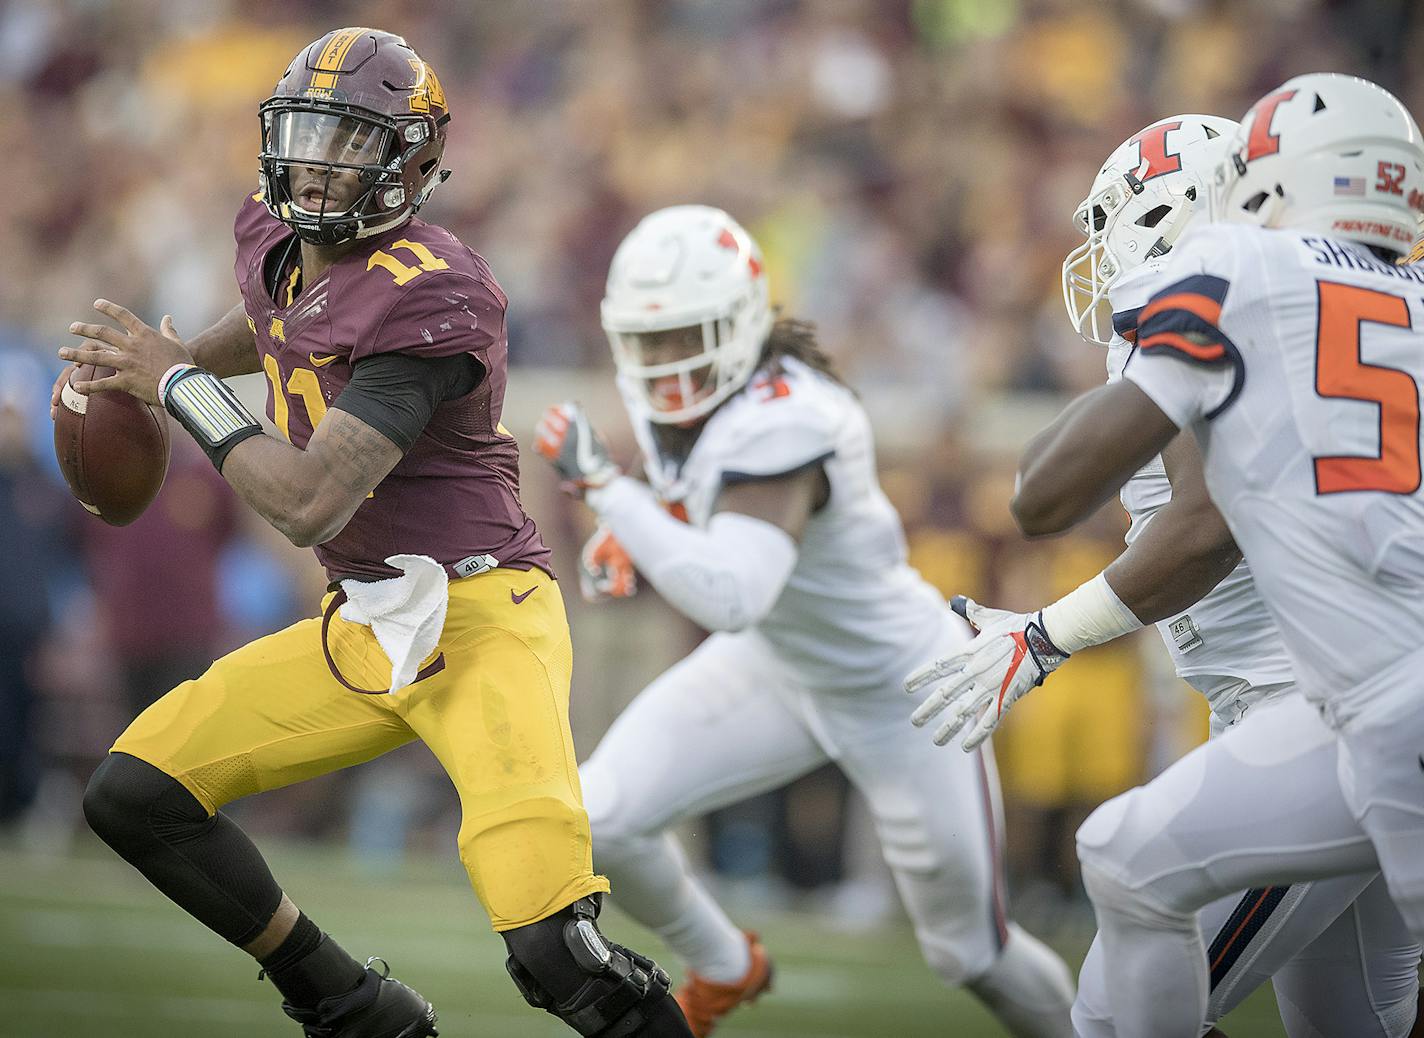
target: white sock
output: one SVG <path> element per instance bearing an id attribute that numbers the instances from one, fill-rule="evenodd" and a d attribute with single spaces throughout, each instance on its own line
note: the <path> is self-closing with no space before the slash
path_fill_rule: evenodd
<path id="1" fill-rule="evenodd" d="M 1035 937 L 1014 923 L 1009 923 L 1009 941 L 989 970 L 966 985 L 1016 1038 L 1073 1038 L 1070 1011 L 1074 996 L 1072 976 L 1062 959 Z"/>
<path id="2" fill-rule="evenodd" d="M 746 938 L 693 875 L 685 855 L 671 833 L 620 840 L 618 847 L 598 846 L 598 866 L 609 878 L 618 908 L 657 934 L 687 966 L 708 980 L 733 984 L 744 979 L 751 967 L 750 951 Z"/>
<path id="3" fill-rule="evenodd" d="M 1172 911 L 1135 897 L 1125 896 L 1121 886 L 1083 861 L 1082 879 L 1094 902 L 1114 1024 L 1118 1034 L 1126 1038 L 1197 1038 L 1203 1030 L 1209 992 L 1207 957 L 1196 915 Z"/>

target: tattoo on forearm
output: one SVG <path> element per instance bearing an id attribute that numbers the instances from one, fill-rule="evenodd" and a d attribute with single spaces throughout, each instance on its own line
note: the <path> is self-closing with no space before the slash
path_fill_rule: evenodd
<path id="1" fill-rule="evenodd" d="M 364 494 L 383 478 L 401 457 L 400 449 L 385 436 L 367 424 L 339 410 L 328 412 L 328 426 L 321 447 L 332 475 L 340 480 L 343 489 Z"/>
<path id="2" fill-rule="evenodd" d="M 402 457 L 401 449 L 376 430 L 343 410 L 330 410 L 304 451 L 271 436 L 255 437 L 234 449 L 223 469 L 223 475 L 249 505 L 294 543 L 315 543 L 333 536 L 350 518 L 372 490 Z"/>

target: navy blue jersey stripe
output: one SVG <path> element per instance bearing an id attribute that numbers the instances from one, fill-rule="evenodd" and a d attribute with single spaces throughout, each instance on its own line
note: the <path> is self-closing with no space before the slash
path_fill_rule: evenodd
<path id="1" fill-rule="evenodd" d="M 1153 338 L 1162 333 L 1174 333 L 1194 336 L 1193 344 L 1199 347 L 1199 351 L 1186 354 L 1189 358 L 1203 363 L 1218 364 L 1229 360 L 1231 356 L 1238 353 L 1235 346 L 1215 324 L 1188 310 L 1180 309 L 1167 309 L 1156 312 L 1139 330 L 1138 343 L 1144 350 L 1154 349 Z"/>
<path id="2" fill-rule="evenodd" d="M 1137 332 L 1138 318 L 1144 307 L 1139 307 L 1129 310 L 1115 312 L 1112 316 L 1113 331 L 1130 344 L 1135 342 Z"/>
<path id="3" fill-rule="evenodd" d="M 1223 304 L 1231 283 L 1225 279 L 1213 275 L 1197 274 L 1178 281 L 1154 294 L 1153 300 L 1172 295 L 1183 293 L 1202 295 L 1212 300 L 1219 305 Z"/>

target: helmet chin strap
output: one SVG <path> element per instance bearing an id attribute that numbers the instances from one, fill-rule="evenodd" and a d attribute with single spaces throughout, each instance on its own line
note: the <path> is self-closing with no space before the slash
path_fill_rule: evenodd
<path id="1" fill-rule="evenodd" d="M 359 219 L 356 222 L 358 228 L 355 234 L 350 236 L 351 239 L 361 239 L 378 235 L 401 225 L 406 222 L 413 216 L 415 207 L 409 205 L 392 215 L 390 219 L 377 223 L 368 225 L 367 220 Z"/>
<path id="2" fill-rule="evenodd" d="M 417 209 L 425 203 L 434 192 L 436 188 L 445 182 L 453 174 L 451 169 L 441 169 L 424 189 L 420 193 L 413 210 Z"/>

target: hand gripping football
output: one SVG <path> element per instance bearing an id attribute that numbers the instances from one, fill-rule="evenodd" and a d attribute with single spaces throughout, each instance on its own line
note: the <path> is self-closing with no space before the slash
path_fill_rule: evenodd
<path id="1" fill-rule="evenodd" d="M 113 370 L 81 364 L 64 385 L 54 428 L 55 448 L 60 468 L 74 496 L 84 507 L 110 525 L 123 526 L 133 522 L 155 498 L 166 476 L 170 450 L 168 417 L 162 409 L 148 405 L 125 392 L 113 391 L 84 396 L 72 388 L 71 382 L 107 377 Z"/>

